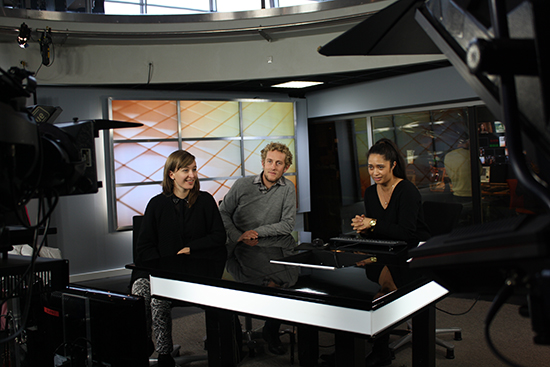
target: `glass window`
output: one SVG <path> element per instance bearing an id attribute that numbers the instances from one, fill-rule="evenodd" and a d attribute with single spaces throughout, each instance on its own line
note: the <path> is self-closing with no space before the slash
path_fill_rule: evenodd
<path id="1" fill-rule="evenodd" d="M 377 141 L 383 137 L 395 141 L 406 160 L 406 170 L 407 178 L 416 185 L 423 195 L 437 194 L 447 192 L 444 181 L 445 173 L 443 159 L 444 155 L 455 145 L 463 132 L 467 132 L 467 113 L 465 109 L 452 109 L 454 110 L 429 111 L 379 116 L 372 117 L 374 135 L 373 140 Z"/>
<path id="2" fill-rule="evenodd" d="M 138 4 L 121 3 L 119 2 L 105 1 L 104 5 L 105 9 L 105 14 L 118 15 L 137 15 L 141 14 L 141 6 Z"/>
<path id="3" fill-rule="evenodd" d="M 323 1 L 311 0 L 279 0 L 279 7 L 286 7 L 291 6 L 304 5 L 314 3 L 322 2 Z"/>
<path id="4" fill-rule="evenodd" d="M 147 7 L 146 12 L 147 10 L 147 15 L 179 15 L 190 14 L 203 13 L 203 11 L 188 9 L 177 8 L 173 7 L 159 6 L 149 5 L 148 3 Z"/>
<path id="5" fill-rule="evenodd" d="M 445 109 L 377 116 L 372 117 L 373 131 L 373 142 L 383 137 L 395 141 L 405 160 L 407 178 L 416 185 L 422 196 L 423 201 L 443 201 L 458 202 L 462 204 L 463 208 L 461 219 L 461 225 L 473 224 L 473 210 L 471 166 L 468 132 L 468 108 L 452 108 Z"/>
<path id="6" fill-rule="evenodd" d="M 243 176 L 260 174 L 262 170 L 260 151 L 271 141 L 277 141 L 288 145 L 294 157 L 294 163 L 285 174 L 296 184 L 294 103 L 288 102 L 256 102 L 242 103 L 233 101 L 111 100 L 111 115 L 113 120 L 142 123 L 143 127 L 114 129 L 112 134 L 113 178 L 115 189 L 113 200 L 116 212 L 113 216 L 116 229 L 124 229 L 131 226 L 133 216 L 143 214 L 147 203 L 151 197 L 161 192 L 164 164 L 168 156 L 177 149 L 187 150 L 196 157 L 201 189 L 210 192 L 218 202 L 223 198 L 235 180 Z M 246 121 L 242 130 L 240 121 Z"/>
<path id="7" fill-rule="evenodd" d="M 217 12 L 230 12 L 241 11 L 256 10 L 260 10 L 262 1 L 260 0 L 241 0 L 237 1 L 231 0 L 217 0 Z M 265 1 L 266 8 L 269 8 L 269 1 Z"/>
<path id="8" fill-rule="evenodd" d="M 191 11 L 202 11 L 200 12 L 210 11 L 210 0 L 147 0 L 147 7 L 154 6 L 160 6 L 184 9 L 188 9 Z"/>

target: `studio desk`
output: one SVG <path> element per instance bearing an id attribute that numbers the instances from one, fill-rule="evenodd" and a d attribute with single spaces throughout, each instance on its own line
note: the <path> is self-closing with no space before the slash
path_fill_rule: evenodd
<path id="1" fill-rule="evenodd" d="M 424 367 L 435 366 L 435 303 L 447 294 L 447 290 L 435 282 L 418 276 L 389 294 L 379 295 L 380 286 L 367 278 L 364 267 L 351 266 L 357 261 L 366 258 L 390 264 L 406 266 L 406 248 L 389 250 L 375 245 L 366 256 L 347 252 L 337 252 L 324 248 L 320 249 L 300 250 L 292 235 L 259 239 L 256 243 L 240 243 L 228 249 L 227 261 L 190 257 L 166 258 L 137 267 L 150 273 L 152 295 L 197 305 L 205 310 L 209 366 L 236 366 L 239 362 L 239 348 L 235 336 L 240 328 L 235 315 L 245 315 L 262 319 L 271 318 L 298 326 L 298 353 L 300 366 L 316 366 L 319 359 L 318 336 L 319 329 L 335 333 L 336 366 L 364 366 L 365 338 L 378 336 L 412 317 L 414 333 L 413 344 L 413 366 Z M 172 272 L 175 260 L 179 263 L 179 275 Z"/>

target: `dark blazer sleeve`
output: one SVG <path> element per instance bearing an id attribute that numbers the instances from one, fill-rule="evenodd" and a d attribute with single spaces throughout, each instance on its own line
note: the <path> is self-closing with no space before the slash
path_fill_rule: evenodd
<path id="1" fill-rule="evenodd" d="M 136 254 L 137 258 L 134 260 L 137 265 L 144 261 L 161 258 L 158 243 L 158 229 L 156 225 L 156 206 L 154 202 L 150 201 L 147 206 L 140 228 L 138 235 L 138 238 L 136 246 Z"/>

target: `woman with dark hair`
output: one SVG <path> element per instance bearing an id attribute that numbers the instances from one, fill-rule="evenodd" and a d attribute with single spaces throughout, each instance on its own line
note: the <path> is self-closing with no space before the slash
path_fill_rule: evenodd
<path id="1" fill-rule="evenodd" d="M 401 240 L 407 242 L 411 247 L 417 245 L 419 241 L 426 241 L 430 236 L 430 232 L 424 221 L 421 196 L 415 185 L 408 181 L 405 172 L 405 162 L 398 149 L 392 141 L 387 139 L 381 139 L 370 148 L 367 155 L 368 169 L 370 175 L 375 184 L 365 190 L 364 198 L 365 214 L 357 215 L 352 219 L 352 229 L 363 236 L 379 239 Z M 394 286 L 399 287 L 404 281 L 407 275 L 400 266 L 385 266 L 381 263 L 364 263 L 368 278 L 382 285 L 382 292 L 390 282 Z M 389 336 L 376 339 L 373 345 L 372 353 L 367 356 L 366 367 L 383 366 L 391 364 L 391 354 L 388 346 Z M 390 286 L 387 290 L 391 290 Z"/>
<path id="2" fill-rule="evenodd" d="M 226 256 L 226 233 L 215 199 L 208 193 L 200 190 L 195 157 L 186 151 L 179 150 L 170 154 L 165 163 L 161 194 L 153 197 L 148 203 L 139 232 L 137 242 L 135 264 L 139 265 L 147 261 L 175 256 L 180 261 L 175 261 L 170 271 L 175 272 L 182 271 L 191 256 L 224 261 Z M 156 350 L 159 354 L 158 367 L 175 366 L 175 362 L 171 354 L 173 347 L 172 338 L 171 301 L 151 298 L 148 272 L 134 270 L 132 274 L 132 293 L 145 297 L 148 314 L 147 320 L 152 323 L 152 327 L 156 340 Z"/>
<path id="3" fill-rule="evenodd" d="M 370 175 L 375 184 L 368 187 L 364 193 L 365 214 L 355 216 L 352 220 L 352 229 L 358 233 L 374 238 L 382 238 L 405 241 L 412 244 L 428 239 L 430 235 L 428 228 L 424 221 L 420 194 L 417 188 L 406 178 L 404 160 L 394 143 L 387 139 L 381 139 L 371 147 L 367 155 L 368 169 Z"/>

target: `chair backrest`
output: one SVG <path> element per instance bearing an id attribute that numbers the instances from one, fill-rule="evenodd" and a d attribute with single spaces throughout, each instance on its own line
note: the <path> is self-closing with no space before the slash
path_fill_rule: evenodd
<path id="1" fill-rule="evenodd" d="M 143 216 L 135 216 L 132 218 L 133 230 L 132 237 L 132 241 L 133 261 L 135 262 L 137 256 L 136 255 L 137 242 L 139 235 L 140 228 L 143 218 Z"/>
<path id="2" fill-rule="evenodd" d="M 424 219 L 430 230 L 432 236 L 442 235 L 448 233 L 458 224 L 463 204 L 451 202 L 427 201 L 423 202 Z"/>

